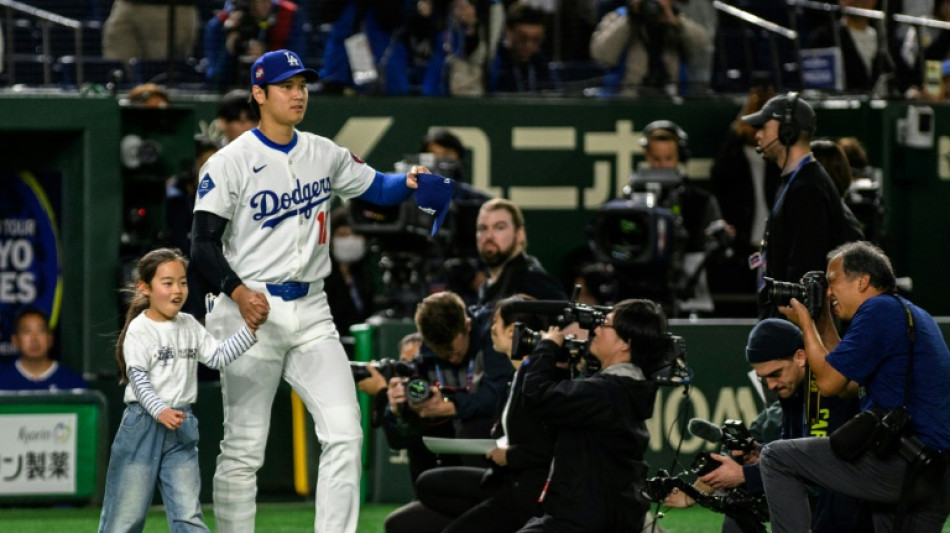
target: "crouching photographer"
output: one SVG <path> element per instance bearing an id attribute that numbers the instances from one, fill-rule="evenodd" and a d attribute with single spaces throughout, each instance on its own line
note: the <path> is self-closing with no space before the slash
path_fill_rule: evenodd
<path id="1" fill-rule="evenodd" d="M 945 389 L 950 377 L 950 353 L 937 325 L 929 314 L 895 293 L 895 276 L 890 261 L 879 248 L 861 240 L 840 246 L 828 253 L 827 278 L 827 299 L 816 323 L 797 297 L 779 310 L 802 328 L 808 364 L 821 394 L 828 396 L 860 391 L 862 412 L 828 437 L 774 441 L 763 448 L 760 461 L 762 476 L 769 505 L 773 533 L 808 531 L 811 521 L 806 487 L 810 484 L 873 502 L 874 531 L 940 532 L 948 515 L 946 483 L 946 450 L 950 449 L 950 398 Z M 832 310 L 839 319 L 851 321 L 845 335 L 839 338 L 831 317 Z"/>
<path id="2" fill-rule="evenodd" d="M 557 326 L 547 330 L 533 352 L 524 379 L 524 398 L 557 432 L 557 446 L 548 479 L 540 497 L 544 514 L 528 522 L 520 531 L 597 532 L 640 531 L 649 504 L 640 493 L 647 471 L 643 456 L 650 438 L 644 421 L 652 416 L 658 384 L 649 377 L 661 359 L 669 339 L 666 319 L 659 305 L 649 300 L 624 300 L 616 305 L 594 329 L 588 352 L 600 363 L 600 370 L 584 380 L 571 380 L 559 365 L 564 359 L 561 346 L 565 337 Z"/>
<path id="3" fill-rule="evenodd" d="M 777 395 L 781 413 L 781 439 L 799 439 L 805 437 L 825 437 L 859 412 L 857 398 L 821 397 L 815 382 L 815 378 L 807 363 L 802 332 L 795 325 L 783 319 L 769 318 L 759 322 L 750 332 L 744 356 L 765 386 Z M 736 429 L 736 421 L 728 421 L 720 428 L 700 418 L 689 421 L 689 431 L 693 435 L 718 444 L 731 451 L 731 455 L 709 454 L 706 469 L 696 472 L 702 485 L 718 491 L 740 489 L 753 498 L 761 498 L 764 494 L 759 461 L 760 443 Z M 813 516 L 810 531 L 817 533 L 862 533 L 872 529 L 867 514 L 856 499 L 825 489 L 809 489 L 809 498 Z M 711 506 L 700 500 L 701 505 L 727 515 L 722 532 L 749 531 L 764 531 L 764 527 L 751 520 L 761 518 L 755 509 L 741 507 L 734 509 L 715 500 Z M 666 503 L 672 507 L 689 506 L 692 502 L 683 499 L 688 492 L 679 489 L 677 497 L 667 498 Z"/>

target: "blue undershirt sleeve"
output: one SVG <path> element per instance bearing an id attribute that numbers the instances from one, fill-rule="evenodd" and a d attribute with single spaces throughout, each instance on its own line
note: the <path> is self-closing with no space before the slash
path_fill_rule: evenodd
<path id="1" fill-rule="evenodd" d="M 392 174 L 382 173 L 377 171 L 373 181 L 368 189 L 357 198 L 378 205 L 393 205 L 401 203 L 410 197 L 414 190 L 406 186 L 407 174 Z"/>

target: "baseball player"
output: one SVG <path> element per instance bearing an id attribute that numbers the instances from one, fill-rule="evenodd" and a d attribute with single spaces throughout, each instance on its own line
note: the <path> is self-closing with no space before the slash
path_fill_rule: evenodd
<path id="1" fill-rule="evenodd" d="M 330 200 L 333 193 L 345 200 L 356 197 L 378 204 L 398 204 L 418 188 L 416 174 L 427 169 L 413 166 L 408 176 L 378 173 L 346 149 L 325 138 L 295 129 L 304 117 L 308 101 L 307 83 L 317 79 L 316 71 L 305 68 L 296 53 L 282 49 L 264 54 L 251 66 L 252 105 L 259 108 L 260 124 L 215 154 L 202 168 L 196 203 L 192 246 L 194 265 L 223 292 L 206 318 L 207 328 L 221 339 L 245 321 L 261 324 L 258 344 L 221 374 L 225 429 L 213 485 L 215 519 L 220 532 L 254 531 L 256 474 L 262 463 L 274 396 L 282 377 L 292 386 L 312 415 L 322 448 L 317 482 L 315 532 L 354 532 L 357 526 L 362 435 L 353 379 L 323 291 L 323 281 L 330 272 L 329 242 Z"/>

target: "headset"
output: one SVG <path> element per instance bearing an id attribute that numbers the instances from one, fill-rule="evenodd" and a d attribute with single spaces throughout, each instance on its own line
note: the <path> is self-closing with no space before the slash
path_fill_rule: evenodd
<path id="1" fill-rule="evenodd" d="M 783 117 L 779 126 L 778 135 L 779 142 L 787 148 L 796 143 L 801 133 L 801 127 L 797 122 L 795 118 L 799 96 L 798 92 L 789 92 L 786 99 L 786 105 Z"/>
<path id="2" fill-rule="evenodd" d="M 640 146 L 646 149 L 650 141 L 654 139 L 655 134 L 660 131 L 667 131 L 675 138 L 677 145 L 678 158 L 680 163 L 686 163 L 690 157 L 690 153 L 688 145 L 688 134 L 674 122 L 667 120 L 656 120 L 646 125 L 641 133 L 640 142 Z"/>

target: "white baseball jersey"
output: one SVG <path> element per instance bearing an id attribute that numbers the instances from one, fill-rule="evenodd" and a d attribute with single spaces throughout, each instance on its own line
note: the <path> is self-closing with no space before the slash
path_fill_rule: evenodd
<path id="1" fill-rule="evenodd" d="M 222 239 L 224 255 L 230 266 L 241 279 L 272 283 L 292 281 L 313 283 L 330 275 L 331 266 L 329 249 L 331 193 L 345 200 L 358 196 L 369 188 L 377 172 L 346 149 L 323 137 L 295 130 L 295 140 L 285 146 L 274 143 L 255 129 L 243 134 L 211 157 L 201 170 L 195 211 L 206 211 L 230 220 Z"/>

